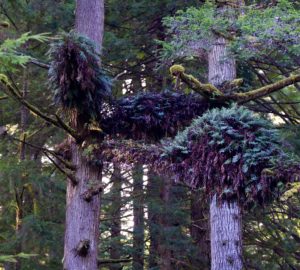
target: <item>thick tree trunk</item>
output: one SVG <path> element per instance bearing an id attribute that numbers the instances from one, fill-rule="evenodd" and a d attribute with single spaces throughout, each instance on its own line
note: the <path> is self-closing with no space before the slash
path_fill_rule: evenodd
<path id="1" fill-rule="evenodd" d="M 242 233 L 241 214 L 241 210 L 237 202 L 223 202 L 220 206 L 218 203 L 215 195 L 212 199 L 210 206 L 211 242 L 211 255 L 212 261 L 211 270 L 241 270 L 243 266 L 242 263 Z"/>
<path id="2" fill-rule="evenodd" d="M 77 32 L 81 34 L 85 35 L 95 42 L 95 44 L 98 48 L 100 52 L 101 50 L 103 37 L 104 27 L 104 0 L 76 0 L 76 12 L 75 27 Z"/>
<path id="3" fill-rule="evenodd" d="M 73 143 L 71 147 L 72 153 L 72 164 L 77 167 L 75 177 L 79 184 L 75 185 L 69 179 L 67 187 L 67 200 L 65 240 L 64 253 L 64 269 L 69 270 L 77 269 L 86 270 L 93 270 L 97 269 L 98 240 L 99 236 L 99 222 L 100 196 L 99 194 L 92 196 L 89 201 L 84 198 L 87 191 L 90 190 L 91 185 L 97 185 L 101 180 L 101 167 L 92 167 L 82 155 L 82 151 L 79 146 Z"/>
<path id="4" fill-rule="evenodd" d="M 97 264 L 99 229 L 100 199 L 100 188 L 98 188 L 98 192 L 93 192 L 93 194 L 89 194 L 92 189 L 95 191 L 101 182 L 102 167 L 91 166 L 86 159 L 80 146 L 70 139 L 71 148 L 72 162 L 76 167 L 75 178 L 78 182 L 76 185 L 69 179 L 67 189 L 66 222 L 65 233 L 64 256 L 63 262 L 65 270 L 94 270 L 98 269 Z M 102 45 L 104 14 L 104 0 L 77 0 L 76 4 L 76 31 L 81 34 L 85 35 L 94 41 L 100 51 Z M 80 123 L 78 118 L 71 125 L 80 132 L 85 123 Z"/>
<path id="5" fill-rule="evenodd" d="M 111 242 L 110 255 L 110 259 L 115 260 L 120 259 L 122 246 L 120 238 L 121 236 L 121 214 L 122 200 L 121 196 L 122 180 L 120 168 L 114 164 L 114 170 L 111 179 L 113 183 L 111 191 L 112 194 L 111 198 L 112 204 L 110 210 L 110 216 L 112 217 L 111 228 Z M 109 268 L 111 270 L 121 270 L 123 265 L 116 263 L 110 265 Z"/>
<path id="6" fill-rule="evenodd" d="M 209 82 L 216 86 L 220 86 L 223 83 L 227 81 L 233 81 L 236 77 L 236 61 L 229 55 L 227 49 L 226 51 L 226 47 L 227 41 L 222 37 L 216 38 L 216 40 L 209 53 L 208 58 L 209 73 L 208 78 L 209 76 Z"/>
<path id="7" fill-rule="evenodd" d="M 241 216 L 241 212 L 237 202 L 232 202 L 229 204 L 226 202 L 220 202 L 219 205 L 216 201 L 216 196 L 214 196 L 210 205 L 210 219 L 211 241 L 211 270 L 242 270 L 242 248 L 241 241 L 242 237 Z M 226 81 L 233 81 L 236 77 L 236 61 L 229 53 L 227 47 L 227 41 L 222 37 L 217 37 L 215 43 L 209 52 L 209 82 L 216 86 L 219 86 Z"/>
<path id="8" fill-rule="evenodd" d="M 133 180 L 133 214 L 134 218 L 133 239 L 133 253 L 132 260 L 133 258 L 132 270 L 143 270 L 144 266 L 144 207 L 143 174 L 143 170 L 142 166 L 136 166 L 133 170 L 132 176 Z"/>

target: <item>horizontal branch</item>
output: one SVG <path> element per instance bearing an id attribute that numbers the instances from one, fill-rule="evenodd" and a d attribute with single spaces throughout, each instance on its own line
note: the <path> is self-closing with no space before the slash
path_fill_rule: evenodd
<path id="1" fill-rule="evenodd" d="M 45 114 L 38 109 L 38 108 L 31 104 L 23 98 L 19 92 L 9 83 L 7 81 L 4 77 L 0 77 L 0 81 L 6 88 L 8 93 L 20 103 L 26 107 L 33 113 L 40 117 L 42 119 L 49 123 L 53 124 L 55 126 L 63 129 L 75 139 L 79 142 L 81 136 L 77 135 L 76 131 L 67 125 L 56 115 L 56 119 L 53 118 Z"/>
<path id="2" fill-rule="evenodd" d="M 42 62 L 34 58 L 31 58 L 29 62 L 30 63 L 45 69 L 49 69 L 50 67 L 50 65 Z"/>
<path id="3" fill-rule="evenodd" d="M 244 103 L 269 95 L 286 87 L 295 83 L 300 82 L 300 75 L 293 75 L 285 79 L 283 79 L 279 81 L 262 87 L 245 93 L 237 93 L 229 97 L 232 100 L 236 101 L 240 104 Z"/>
<path id="4" fill-rule="evenodd" d="M 0 101 L 3 100 L 8 99 L 8 97 L 6 96 L 2 96 L 1 98 L 0 96 Z"/>
<path id="5" fill-rule="evenodd" d="M 132 259 L 128 258 L 124 258 L 122 259 L 99 259 L 98 262 L 98 266 L 106 264 L 112 264 L 123 263 L 127 263 L 132 261 Z"/>
<path id="6" fill-rule="evenodd" d="M 220 90 L 211 84 L 204 84 L 191 75 L 186 74 L 183 66 L 179 65 L 173 65 L 170 69 L 171 75 L 180 79 L 185 83 L 193 90 L 206 98 L 223 102 L 227 102 L 234 101 L 241 104 L 269 95 L 286 87 L 295 83 L 300 82 L 300 75 L 293 75 L 285 79 L 279 81 L 248 92 L 242 93 L 225 94 Z M 243 79 L 237 79 L 228 83 L 228 88 L 236 88 L 240 87 L 243 82 Z"/>
<path id="7" fill-rule="evenodd" d="M 180 65 L 174 65 L 170 68 L 170 72 L 172 76 L 180 78 L 180 79 L 185 83 L 193 90 L 206 98 L 213 99 L 223 95 L 223 93 L 217 88 L 214 85 L 210 84 L 204 84 L 197 80 L 194 76 L 186 74 L 185 71 L 184 67 Z"/>

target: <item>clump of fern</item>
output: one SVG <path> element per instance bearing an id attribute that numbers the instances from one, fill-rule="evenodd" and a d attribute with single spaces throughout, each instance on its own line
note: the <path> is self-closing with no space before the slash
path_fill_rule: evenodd
<path id="1" fill-rule="evenodd" d="M 230 200 L 234 199 L 245 205 L 263 204 L 276 195 L 280 194 L 286 182 L 298 180 L 300 176 L 300 166 L 290 160 L 288 155 L 281 149 L 281 141 L 278 132 L 270 122 L 260 118 L 245 108 L 234 106 L 230 108 L 214 109 L 209 111 L 197 119 L 187 128 L 176 136 L 174 140 L 165 143 L 163 159 L 167 159 L 171 163 L 170 168 L 174 174 L 177 181 L 184 181 L 190 186 L 197 188 L 203 188 L 209 196 L 217 194 L 220 199 Z"/>
<path id="2" fill-rule="evenodd" d="M 110 99 L 111 93 L 111 83 L 109 79 L 103 71 L 100 65 L 100 58 L 95 45 L 92 41 L 85 37 L 72 32 L 63 35 L 61 39 L 53 44 L 50 49 L 49 54 L 52 60 L 49 72 L 49 76 L 50 86 L 54 93 L 54 101 L 65 109 L 76 110 L 79 115 L 86 121 L 94 120 L 101 118 L 101 111 L 104 103 Z"/>

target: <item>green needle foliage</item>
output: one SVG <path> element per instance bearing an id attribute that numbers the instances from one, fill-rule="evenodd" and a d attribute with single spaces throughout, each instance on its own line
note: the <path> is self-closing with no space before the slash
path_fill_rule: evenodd
<path id="1" fill-rule="evenodd" d="M 168 28 L 167 33 L 170 37 L 169 41 L 162 42 L 165 49 L 162 52 L 162 57 L 177 57 L 197 55 L 199 49 L 208 50 L 217 36 L 223 36 L 228 40 L 232 51 L 237 58 L 244 60 L 265 55 L 266 53 L 274 50 L 282 54 L 289 52 L 295 55 L 300 55 L 299 37 L 300 29 L 300 11 L 294 6 L 293 1 L 285 0 L 279 0 L 277 4 L 266 7 L 261 7 L 253 5 L 245 6 L 240 9 L 236 8 L 217 9 L 217 7 L 212 1 L 208 1 L 199 8 L 191 7 L 183 11 L 178 11 L 176 15 L 172 17 L 166 17 L 163 24 Z"/>

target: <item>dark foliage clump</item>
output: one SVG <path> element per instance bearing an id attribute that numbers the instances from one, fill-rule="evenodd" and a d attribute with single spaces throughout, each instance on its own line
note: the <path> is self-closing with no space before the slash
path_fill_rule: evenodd
<path id="1" fill-rule="evenodd" d="M 192 94 L 188 95 L 176 93 L 167 92 L 165 93 L 144 93 L 133 96 L 123 98 L 115 102 L 114 108 L 112 110 L 111 115 L 101 121 L 100 126 L 106 133 L 119 136 L 124 139 L 130 139 L 152 141 L 156 141 L 166 136 L 175 136 L 180 129 L 190 124 L 193 118 L 203 114 L 209 107 L 209 103 L 204 100 L 200 97 Z"/>
<path id="2" fill-rule="evenodd" d="M 244 205 L 263 204 L 275 195 L 279 195 L 284 189 L 285 183 L 289 181 L 296 181 L 300 176 L 300 165 L 294 165 L 287 155 L 283 153 L 277 131 L 269 122 L 254 116 L 252 112 L 242 107 L 233 106 L 232 108 L 214 109 L 197 118 L 187 129 L 177 135 L 174 140 L 165 143 L 164 155 L 158 165 L 165 166 L 171 171 L 177 181 L 184 181 L 190 186 L 196 188 L 203 188 L 209 196 L 217 194 L 219 199 L 237 200 Z"/>
<path id="3" fill-rule="evenodd" d="M 62 40 L 52 45 L 49 53 L 52 59 L 51 65 L 49 72 L 50 87 L 54 92 L 54 99 L 56 103 L 62 106 L 66 109 L 75 109 L 78 113 L 85 121 L 89 121 L 91 119 L 98 119 L 101 117 L 101 113 L 103 102 L 109 99 L 111 92 L 111 85 L 109 80 L 105 75 L 100 67 L 100 58 L 95 46 L 92 41 L 82 36 L 80 36 L 72 32 L 63 36 Z"/>

